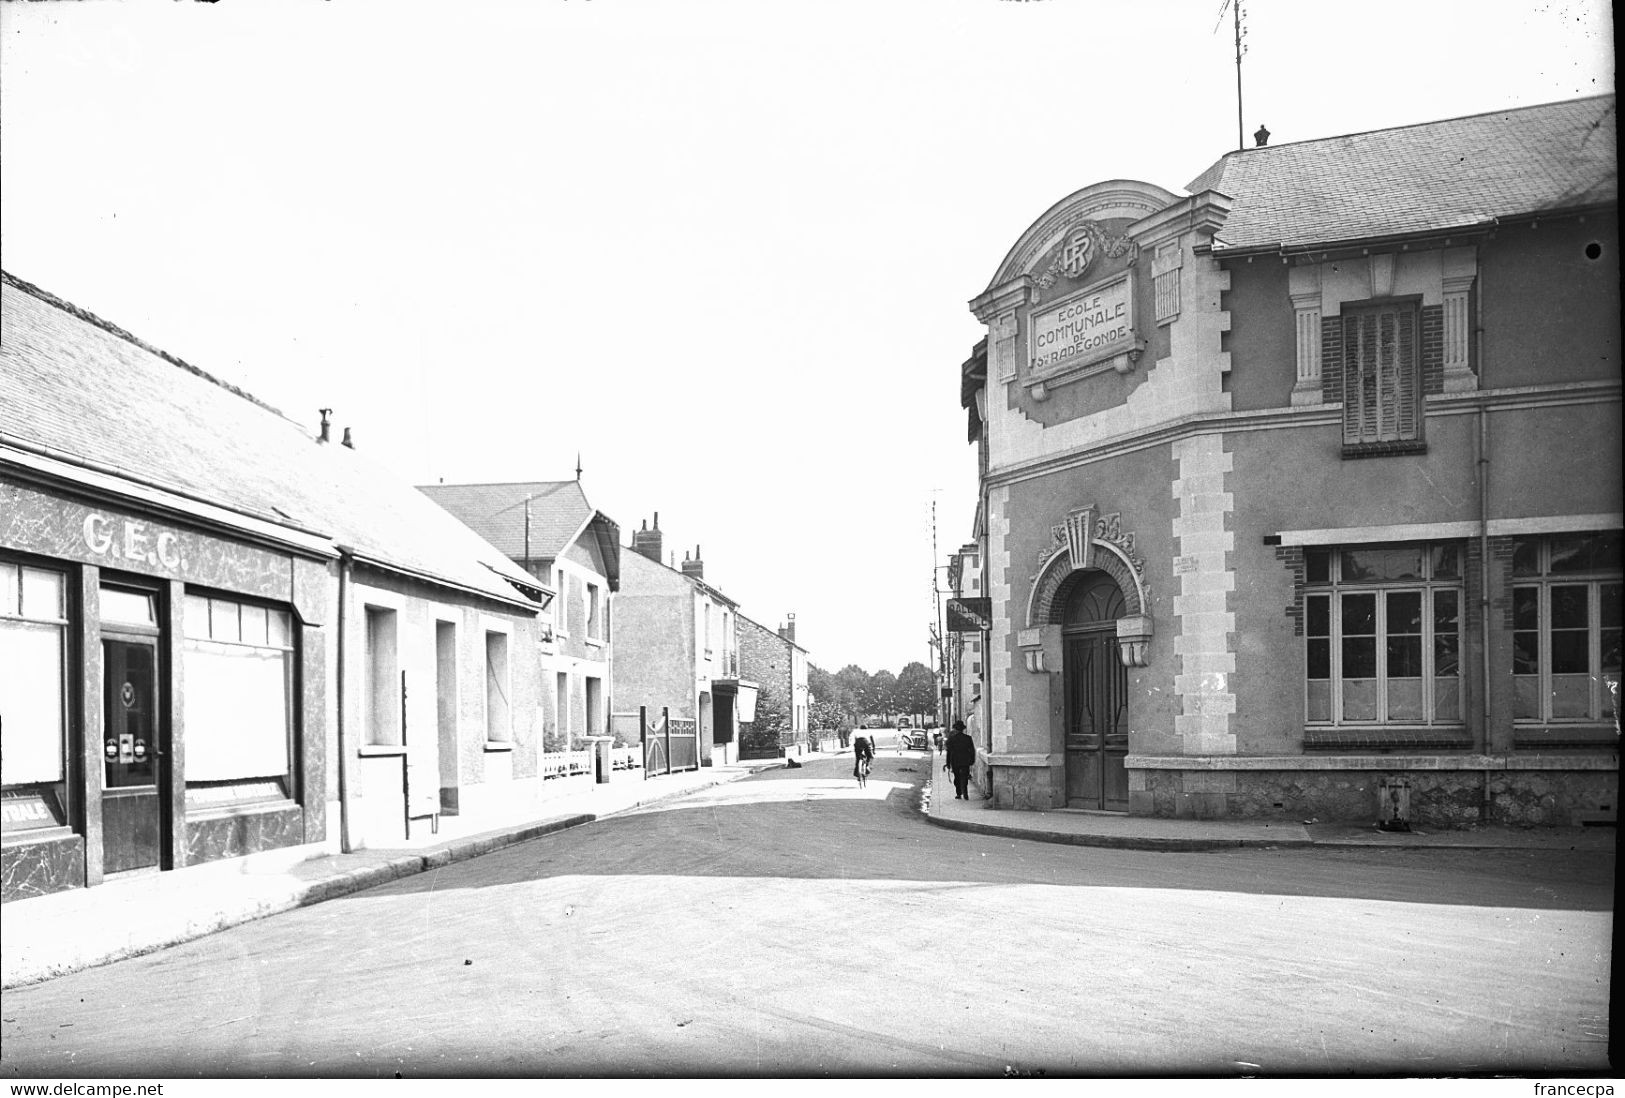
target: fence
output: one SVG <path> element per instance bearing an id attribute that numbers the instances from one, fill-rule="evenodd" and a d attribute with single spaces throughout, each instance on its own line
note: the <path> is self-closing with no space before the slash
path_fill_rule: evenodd
<path id="1" fill-rule="evenodd" d="M 658 718 L 652 720 L 647 707 L 640 707 L 640 738 L 645 777 L 682 770 L 698 769 L 700 765 L 697 721 L 692 718 L 678 718 L 669 716 L 669 708 L 662 707 Z"/>
<path id="2" fill-rule="evenodd" d="M 565 752 L 547 752 L 542 755 L 540 761 L 540 773 L 544 779 L 550 779 L 592 773 L 591 751 L 567 751 Z"/>

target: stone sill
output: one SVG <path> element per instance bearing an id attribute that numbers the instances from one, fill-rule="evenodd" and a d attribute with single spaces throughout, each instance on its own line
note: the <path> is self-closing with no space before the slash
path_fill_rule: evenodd
<path id="1" fill-rule="evenodd" d="M 486 741 L 482 744 L 484 752 L 511 752 L 514 746 L 512 742 L 494 741 Z"/>
<path id="2" fill-rule="evenodd" d="M 79 834 L 66 825 L 53 825 L 5 832 L 0 839 L 0 845 L 7 847 L 17 846 L 39 842 L 56 842 L 73 841 Z"/>
<path id="3" fill-rule="evenodd" d="M 1412 755 L 1200 756 L 1193 757 L 1129 755 L 1125 757 L 1125 767 L 1130 770 L 1244 771 L 1383 770 L 1476 770 L 1509 771 L 1558 770 L 1618 771 L 1617 753 L 1579 756 L 1448 754 Z"/>
<path id="4" fill-rule="evenodd" d="M 1021 767 L 1047 767 L 1064 765 L 1064 757 L 1056 754 L 989 754 L 984 756 L 986 763 L 990 766 Z"/>

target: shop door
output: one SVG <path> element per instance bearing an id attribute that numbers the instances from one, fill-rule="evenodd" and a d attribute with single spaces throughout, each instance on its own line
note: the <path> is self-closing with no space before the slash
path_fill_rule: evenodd
<path id="1" fill-rule="evenodd" d="M 1068 807 L 1125 811 L 1129 802 L 1124 762 L 1129 741 L 1123 721 L 1126 699 L 1126 671 L 1120 660 L 1114 630 L 1098 630 L 1065 635 L 1063 656 L 1066 705 L 1066 777 Z"/>
<path id="2" fill-rule="evenodd" d="M 156 639 L 102 639 L 104 678 L 104 789 L 102 801 L 103 869 L 106 874 L 160 865 L 163 810 L 160 788 L 161 729 L 158 688 L 158 647 Z"/>

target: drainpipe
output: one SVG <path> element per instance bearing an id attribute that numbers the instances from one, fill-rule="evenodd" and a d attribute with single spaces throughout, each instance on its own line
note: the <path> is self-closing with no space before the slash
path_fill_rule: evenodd
<path id="1" fill-rule="evenodd" d="M 1479 540 L 1481 567 L 1480 597 L 1480 631 L 1481 667 L 1480 709 L 1484 756 L 1488 759 L 1491 752 L 1490 701 L 1491 668 L 1490 645 L 1490 561 L 1488 526 L 1490 511 L 1490 449 L 1487 406 L 1484 395 L 1487 389 L 1483 334 L 1482 277 L 1474 279 L 1475 321 L 1473 334 L 1477 352 L 1479 404 L 1477 415 L 1477 466 L 1479 494 Z M 1491 815 L 1490 805 L 1491 773 L 1486 764 L 1482 781 L 1481 821 L 1487 822 Z"/>
<path id="2" fill-rule="evenodd" d="M 350 577 L 353 564 L 353 551 L 349 546 L 337 546 L 340 556 L 340 564 L 338 582 L 338 609 L 336 675 L 336 724 L 338 755 L 338 782 L 341 852 L 349 853 L 353 850 L 350 817 L 349 780 L 352 754 L 347 733 L 346 710 L 346 667 L 347 663 Z"/>

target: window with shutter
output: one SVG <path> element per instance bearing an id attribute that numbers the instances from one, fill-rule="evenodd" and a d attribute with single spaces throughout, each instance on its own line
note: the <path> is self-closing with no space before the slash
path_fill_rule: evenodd
<path id="1" fill-rule="evenodd" d="M 1421 440 L 1419 342 L 1417 335 L 1418 311 L 1415 302 L 1400 302 L 1365 308 L 1343 310 L 1344 457 L 1358 457 L 1392 453 L 1413 453 L 1425 450 Z"/>

